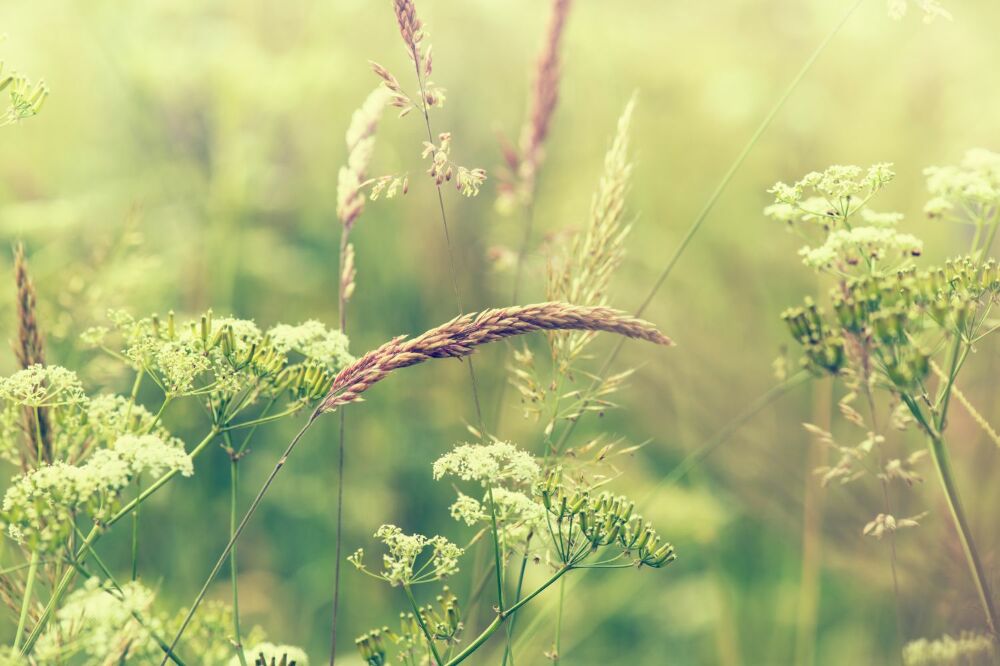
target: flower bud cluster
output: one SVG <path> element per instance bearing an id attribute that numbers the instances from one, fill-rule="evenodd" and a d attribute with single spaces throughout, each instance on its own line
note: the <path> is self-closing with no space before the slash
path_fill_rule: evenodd
<path id="1" fill-rule="evenodd" d="M 291 400 L 307 402 L 324 396 L 336 372 L 353 360 L 347 350 L 348 340 L 340 331 L 326 329 L 320 322 L 311 321 L 295 326 L 280 324 L 263 333 L 252 321 L 229 318 L 216 318 L 210 310 L 196 319 L 181 323 L 171 311 L 163 321 L 155 314 L 148 318 L 136 320 L 125 313 L 117 312 L 110 314 L 114 327 L 123 339 L 123 354 L 136 368 L 145 369 L 171 395 L 208 395 L 226 401 L 243 392 L 248 392 L 251 401 L 263 395 L 279 396 L 286 393 Z M 91 343 L 105 345 L 108 329 L 92 329 L 86 336 Z"/>
<path id="2" fill-rule="evenodd" d="M 421 621 L 433 640 L 447 645 L 456 642 L 463 628 L 459 606 L 456 597 L 446 585 L 436 599 L 436 605 L 427 605 L 419 608 L 420 619 L 412 612 L 399 613 L 400 627 L 398 633 L 387 626 L 369 631 L 356 639 L 355 644 L 363 661 L 370 666 L 382 666 L 388 663 L 387 652 L 387 642 L 395 646 L 401 656 L 423 655 L 426 651 L 427 640 L 421 625 Z"/>
<path id="3" fill-rule="evenodd" d="M 663 567 L 677 558 L 672 545 L 662 541 L 651 523 L 635 513 L 635 503 L 624 497 L 605 492 L 595 495 L 585 490 L 570 490 L 562 483 L 560 471 L 556 470 L 551 472 L 537 491 L 547 511 L 555 522 L 560 536 L 566 534 L 565 538 L 556 540 L 556 548 L 564 564 L 575 564 L 599 548 L 618 545 L 625 555 L 634 556 L 638 564 L 654 567 Z M 580 537 L 589 547 L 577 550 L 573 547 Z"/>
<path id="4" fill-rule="evenodd" d="M 815 372 L 839 373 L 849 361 L 845 340 L 850 338 L 872 347 L 888 381 L 899 388 L 910 388 L 919 383 L 929 373 L 929 355 L 919 344 L 920 338 L 931 328 L 971 340 L 983 322 L 984 313 L 1000 294 L 1000 266 L 992 259 L 980 264 L 970 257 L 962 257 L 928 270 L 906 269 L 887 276 L 871 276 L 850 280 L 831 291 L 833 315 L 829 317 L 808 297 L 803 306 L 788 309 L 782 315 L 792 335 L 805 349 L 804 365 Z"/>

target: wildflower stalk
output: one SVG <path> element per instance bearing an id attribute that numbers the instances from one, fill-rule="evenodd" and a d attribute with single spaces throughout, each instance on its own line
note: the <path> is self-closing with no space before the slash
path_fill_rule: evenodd
<path id="1" fill-rule="evenodd" d="M 435 663 L 440 666 L 444 663 L 436 647 L 432 636 L 425 623 L 419 607 L 413 595 L 410 585 L 404 583 L 403 589 L 411 606 L 416 620 L 423 633 L 428 644 L 429 649 L 433 655 Z"/>
<path id="2" fill-rule="evenodd" d="M 524 552 L 522 557 L 514 598 L 514 604 L 520 601 L 528 558 L 529 547 L 533 536 L 530 531 L 525 542 Z M 507 626 L 506 633 L 506 643 L 501 666 L 506 666 L 509 660 L 513 665 L 513 658 L 512 639 L 517 617 L 515 615 Z"/>
<path id="3" fill-rule="evenodd" d="M 570 564 L 566 564 L 559 569 L 545 582 L 531 593 L 504 611 L 499 613 L 490 625 L 463 650 L 447 662 L 445 666 L 456 666 L 477 650 L 499 629 L 503 622 L 513 615 L 524 606 L 561 578 L 565 574 L 576 567 Z"/>
<path id="4" fill-rule="evenodd" d="M 321 413 L 318 407 L 310 416 L 305 424 L 290 442 L 286 449 L 267 478 L 240 522 L 237 526 L 194 601 L 169 646 L 171 650 L 175 648 L 204 598 L 210 585 L 221 569 L 240 536 L 276 477 L 299 441 Z M 161 666 L 166 664 L 167 658 L 163 659 Z"/>
<path id="5" fill-rule="evenodd" d="M 139 525 L 139 510 L 138 505 L 132 515 L 131 565 L 131 580 L 135 581 L 138 575 Z M 131 391 L 126 410 L 126 414 L 122 427 L 122 435 L 128 428 L 131 417 L 132 409 L 137 399 L 142 380 L 145 374 L 145 370 L 138 370 Z M 138 474 L 134 483 L 137 497 L 141 492 L 141 481 Z"/>
<path id="6" fill-rule="evenodd" d="M 498 607 L 501 613 L 504 609 L 503 565 L 504 559 L 501 552 L 501 544 L 497 525 L 496 510 L 496 504 L 494 499 L 493 486 L 491 483 L 488 489 L 490 507 L 491 535 L 493 540 L 497 589 L 498 599 Z"/>
<path id="7" fill-rule="evenodd" d="M 136 581 L 138 574 L 139 531 L 139 522 L 140 510 L 138 504 L 132 514 L 131 554 L 131 580 Z M 137 498 L 141 491 L 141 475 L 137 475 L 134 484 Z"/>
<path id="8" fill-rule="evenodd" d="M 239 662 L 243 666 L 247 666 L 245 651 L 243 647 L 240 620 L 238 584 L 238 564 L 237 551 L 235 543 L 230 554 L 230 571 L 232 598 L 233 628 L 234 635 L 233 642 Z M 231 540 L 237 526 L 237 509 L 239 478 L 239 456 L 231 453 L 230 458 L 231 484 L 230 493 L 230 538 Z M 229 438 L 227 433 L 227 444 Z"/>
<path id="9" fill-rule="evenodd" d="M 707 200 L 692 222 L 681 241 L 635 312 L 635 317 L 641 317 L 655 296 L 667 280 L 675 266 L 751 152 L 793 93 L 834 38 L 865 0 L 856 0 L 813 51 L 751 136 L 748 141 L 724 174 Z M 605 359 L 585 395 L 591 396 L 605 379 L 624 345 L 624 341 L 619 339 Z M 579 419 L 573 419 L 564 428 L 556 447 L 561 448 L 575 429 Z M 592 399 L 588 397 L 583 400 L 583 412 Z"/>
<path id="10" fill-rule="evenodd" d="M 557 608 L 555 634 L 551 658 L 554 663 L 559 663 L 561 655 L 561 641 L 563 618 L 565 602 L 565 579 L 560 581 L 559 592 L 559 602 Z"/>
<path id="11" fill-rule="evenodd" d="M 24 593 L 13 646 L 16 651 L 19 648 L 24 632 L 29 609 L 33 599 L 33 591 L 34 583 L 36 578 L 39 559 L 39 554 L 36 549 L 32 554 L 26 580 Z"/>
<path id="12" fill-rule="evenodd" d="M 343 533 L 343 490 L 345 474 L 345 450 L 346 410 L 341 410 L 339 414 L 338 435 L 336 521 L 334 580 L 332 605 L 330 666 L 335 666 L 336 654 L 337 625 L 339 602 Z M 338 308 L 339 330 L 346 335 L 347 319 L 347 291 L 349 287 L 344 278 L 345 263 L 349 250 L 349 226 L 344 225 L 341 233 L 338 264 L 341 274 L 338 284 Z"/>
<path id="13" fill-rule="evenodd" d="M 901 397 L 916 420 L 923 427 L 931 456 L 938 474 L 952 518 L 957 533 L 984 612 L 989 630 L 996 641 L 998 624 L 997 614 L 983 564 L 979 556 L 961 500 L 948 451 L 944 440 L 939 431 L 924 414 L 922 409 L 913 397 L 904 393 Z"/>

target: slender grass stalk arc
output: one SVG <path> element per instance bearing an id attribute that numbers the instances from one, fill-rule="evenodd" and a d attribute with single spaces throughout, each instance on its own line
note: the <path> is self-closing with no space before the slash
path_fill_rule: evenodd
<path id="1" fill-rule="evenodd" d="M 746 159 L 793 93 L 834 38 L 865 0 L 856 0 L 810 55 L 770 110 L 755 130 L 744 147 L 729 167 L 693 221 L 676 249 L 669 259 L 647 294 L 635 312 L 635 316 L 640 318 L 669 277 L 676 264 L 704 223 Z M 588 393 L 592 394 L 607 375 L 624 346 L 624 340 L 618 340 L 598 371 Z M 564 428 L 556 447 L 561 447 L 573 432 L 580 419 L 574 419 Z M 589 403 L 585 400 L 584 407 Z"/>

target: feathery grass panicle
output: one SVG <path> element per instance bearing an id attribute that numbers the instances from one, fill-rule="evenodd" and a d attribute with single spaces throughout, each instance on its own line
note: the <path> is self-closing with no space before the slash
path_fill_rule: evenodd
<path id="1" fill-rule="evenodd" d="M 523 128 L 520 143 L 522 154 L 522 162 L 532 177 L 542 159 L 542 149 L 549 132 L 552 117 L 558 101 L 561 66 L 559 51 L 566 20 L 573 0 L 553 0 L 550 20 L 545 43 L 537 64 L 529 120 Z"/>
<path id="2" fill-rule="evenodd" d="M 604 169 L 592 202 L 589 222 L 584 230 L 576 236 L 563 255 L 550 265 L 547 288 L 547 298 L 579 305 L 602 306 L 607 304 L 607 293 L 611 278 L 624 259 L 624 241 L 632 226 L 624 222 L 625 202 L 633 168 L 629 156 L 629 137 L 636 100 L 634 95 L 626 105 L 618 121 L 616 134 L 604 159 Z M 569 366 L 578 356 L 592 336 L 589 332 L 565 335 L 557 334 L 550 337 L 554 356 L 561 365 Z"/>
<path id="3" fill-rule="evenodd" d="M 651 324 L 606 307 L 585 307 L 555 302 L 487 310 L 480 313 L 463 315 L 410 340 L 398 337 L 369 353 L 339 373 L 317 412 L 322 413 L 333 411 L 339 406 L 360 400 L 363 392 L 395 370 L 424 362 L 433 358 L 459 358 L 471 355 L 477 346 L 499 340 L 540 330 L 572 330 L 605 331 L 664 345 L 672 345 L 671 341 Z"/>
<path id="4" fill-rule="evenodd" d="M 388 101 L 388 93 L 384 87 L 379 86 L 369 94 L 364 103 L 354 113 L 345 137 L 348 153 L 347 163 L 340 168 L 338 175 L 337 198 L 337 214 L 344 227 L 349 230 L 363 211 L 365 200 L 363 192 L 374 147 L 376 130 L 384 108 Z"/>
<path id="5" fill-rule="evenodd" d="M 45 366 L 44 340 L 39 328 L 37 318 L 37 299 L 35 289 L 29 273 L 23 243 L 18 243 L 14 250 L 14 268 L 17 293 L 18 337 L 14 346 L 19 365 L 25 369 L 36 365 Z M 52 462 L 52 450 L 48 415 L 45 407 L 24 407 L 23 424 L 28 446 L 28 451 L 22 464 L 41 460 L 45 462 Z"/>
<path id="6" fill-rule="evenodd" d="M 420 62 L 420 45 L 424 35 L 422 30 L 423 24 L 417 16 L 413 0 L 393 0 L 393 7 L 402 37 L 409 50 L 411 56 L 415 61 Z"/>
<path id="7" fill-rule="evenodd" d="M 563 35 L 572 0 L 552 0 L 550 17 L 544 44 L 536 62 L 528 109 L 528 114 L 522 127 L 517 151 L 505 141 L 502 147 L 507 169 L 498 186 L 499 195 L 498 205 L 505 210 L 518 201 L 530 202 L 533 198 L 538 170 L 544 159 L 544 146 L 549 134 L 552 118 L 558 103 L 560 82 L 562 73 L 560 50 Z"/>

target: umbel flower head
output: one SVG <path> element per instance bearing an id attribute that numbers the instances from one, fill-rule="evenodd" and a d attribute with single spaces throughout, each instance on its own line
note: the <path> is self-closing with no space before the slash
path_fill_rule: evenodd
<path id="1" fill-rule="evenodd" d="M 13 479 L 3 498 L 0 517 L 10 536 L 30 549 L 48 552 L 59 547 L 71 533 L 77 516 L 84 514 L 98 522 L 109 517 L 119 505 L 119 495 L 137 475 L 144 473 L 159 475 L 167 471 L 176 471 L 188 477 L 194 472 L 192 462 L 178 440 L 165 441 L 156 435 L 125 435 L 116 440 L 110 448 L 98 448 L 80 466 L 61 462 L 45 465 Z"/>
<path id="2" fill-rule="evenodd" d="M 0 114 L 0 127 L 14 123 L 39 114 L 49 94 L 49 90 L 43 80 L 33 84 L 27 77 L 5 68 L 3 61 L 0 61 L 0 93 L 6 93 L 9 100 L 9 105 L 6 111 Z"/>
<path id="3" fill-rule="evenodd" d="M 137 581 L 126 582 L 119 588 L 103 582 L 95 577 L 90 577 L 82 587 L 70 593 L 56 614 L 55 621 L 39 641 L 34 652 L 40 663 L 64 663 L 73 656 L 84 656 L 86 661 L 73 663 L 103 664 L 120 663 L 127 658 L 150 664 L 163 655 L 153 633 L 163 633 L 164 623 L 150 613 L 154 598 L 153 592 Z M 144 618 L 141 623 L 136 616 Z"/>
<path id="4" fill-rule="evenodd" d="M 559 469 L 551 471 L 544 482 L 537 487 L 536 491 L 550 517 L 549 524 L 555 526 L 554 546 L 561 562 L 570 567 L 581 562 L 599 549 L 605 547 L 621 549 L 618 557 L 630 557 L 638 566 L 663 567 L 677 558 L 672 544 L 663 542 L 651 524 L 635 512 L 635 503 L 623 496 L 618 496 L 605 492 L 594 494 L 587 490 L 574 489 L 564 482 Z"/>
<path id="5" fill-rule="evenodd" d="M 930 217 L 974 224 L 981 224 L 998 215 L 997 206 L 1000 202 L 1000 154 L 979 148 L 967 151 L 961 163 L 957 166 L 929 167 L 924 170 L 928 190 L 932 197 L 923 209 Z"/>
<path id="6" fill-rule="evenodd" d="M 245 651 L 246 659 L 255 666 L 309 666 L 309 661 L 307 655 L 301 648 L 288 645 L 279 645 L 269 642 L 260 642 Z M 235 655 L 229 662 L 229 666 L 239 666 L 241 662 Z"/>
<path id="7" fill-rule="evenodd" d="M 519 484 L 531 484 L 538 476 L 540 469 L 533 456 L 508 442 L 494 441 L 487 444 L 463 444 L 456 447 L 450 452 L 440 457 L 433 465 L 433 479 L 439 480 L 446 476 L 454 476 L 465 481 L 475 481 L 483 486 L 498 485 L 508 482 Z"/>
<path id="8" fill-rule="evenodd" d="M 895 175 L 889 164 L 877 164 L 866 170 L 856 166 L 832 166 L 822 172 L 812 172 L 791 186 L 780 182 L 767 191 L 775 196 L 775 202 L 764 210 L 764 214 L 782 223 L 811 242 L 799 251 L 804 264 L 818 270 L 845 276 L 860 274 L 880 274 L 907 265 L 909 260 L 922 254 L 924 243 L 912 235 L 899 232 L 895 228 L 903 216 L 896 213 L 878 213 L 867 207 L 869 202 Z"/>
<path id="9" fill-rule="evenodd" d="M 111 312 L 110 318 L 122 346 L 121 352 L 136 368 L 147 371 L 169 396 L 205 395 L 227 399 L 246 391 L 248 404 L 263 396 L 287 394 L 291 399 L 307 402 L 322 396 L 336 372 L 353 360 L 348 351 L 348 340 L 340 331 L 328 329 L 319 322 L 311 320 L 295 326 L 279 324 L 263 333 L 253 321 L 231 318 L 217 318 L 209 311 L 194 319 L 180 322 L 171 311 L 164 322 L 157 315 L 137 320 L 123 312 Z M 109 330 L 99 327 L 85 333 L 85 342 L 107 348 Z"/>
<path id="10" fill-rule="evenodd" d="M 347 559 L 360 570 L 372 576 L 386 581 L 393 586 L 407 586 L 439 580 L 458 572 L 458 559 L 465 551 L 441 536 L 428 537 L 418 534 L 408 535 L 395 525 L 382 525 L 373 536 L 383 542 L 387 551 L 383 556 L 383 569 L 378 572 L 373 572 L 364 565 L 364 549 L 359 549 Z"/>
<path id="11" fill-rule="evenodd" d="M 804 365 L 813 371 L 837 374 L 851 360 L 848 340 L 866 340 L 872 342 L 881 375 L 890 387 L 908 388 L 919 384 L 929 372 L 929 353 L 921 347 L 920 340 L 937 330 L 972 341 L 985 321 L 985 316 L 1000 294 L 1000 267 L 993 259 L 981 264 L 969 256 L 945 263 L 943 267 L 920 271 L 908 269 L 891 276 L 852 279 L 831 291 L 833 314 L 828 314 L 809 298 L 803 307 L 789 308 L 782 315 L 793 337 L 802 345 L 805 352 Z"/>

